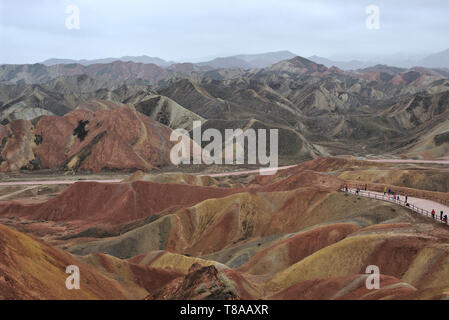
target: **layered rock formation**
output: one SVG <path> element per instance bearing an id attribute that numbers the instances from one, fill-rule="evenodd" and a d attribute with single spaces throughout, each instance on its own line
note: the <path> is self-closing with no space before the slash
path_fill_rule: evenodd
<path id="1" fill-rule="evenodd" d="M 1 146 L 0 150 L 1 158 L 0 171 L 14 171 L 22 168 L 29 169 L 46 169 L 81 170 L 95 172 L 103 170 L 117 170 L 136 169 L 147 170 L 170 163 L 169 155 L 172 144 L 170 140 L 170 129 L 136 111 L 134 107 L 108 101 L 93 101 L 63 116 L 43 116 L 33 121 L 20 120 L 14 121 L 1 128 L 0 135 Z"/>

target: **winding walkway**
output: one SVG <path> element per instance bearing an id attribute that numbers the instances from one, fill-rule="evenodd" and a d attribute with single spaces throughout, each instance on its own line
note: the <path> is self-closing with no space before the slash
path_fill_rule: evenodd
<path id="1" fill-rule="evenodd" d="M 359 192 L 359 196 L 367 197 L 379 200 L 386 201 L 397 204 L 410 209 L 413 211 L 426 216 L 432 218 L 431 211 L 435 209 L 435 221 L 441 223 L 446 223 L 440 219 L 440 211 L 443 211 L 443 215 L 449 215 L 449 207 L 434 201 L 409 196 L 406 204 L 405 200 L 405 196 L 400 194 L 400 200 L 395 200 L 392 195 L 384 194 L 380 192 L 360 190 Z M 348 189 L 348 192 L 343 189 L 341 191 L 349 193 L 356 194 L 356 189 Z"/>

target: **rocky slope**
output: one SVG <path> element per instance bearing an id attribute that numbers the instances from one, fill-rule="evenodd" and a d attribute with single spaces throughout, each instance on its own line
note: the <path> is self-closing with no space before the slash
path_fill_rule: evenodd
<path id="1" fill-rule="evenodd" d="M 126 169 L 138 169 L 147 170 L 170 163 L 169 155 L 172 144 L 170 140 L 170 129 L 136 111 L 133 106 L 105 101 L 93 101 L 63 116 L 42 116 L 32 121 L 28 120 L 16 120 L 0 128 L 0 138 L 2 142 L 0 150 L 1 158 L 0 171 L 14 171 L 22 168 L 29 169 L 50 169 L 59 168 L 65 170 L 80 170 L 96 172 L 103 170 Z"/>
<path id="2" fill-rule="evenodd" d="M 0 300 L 31 299 L 125 299 L 126 295 L 117 282 L 103 275 L 98 271 L 69 254 L 0 224 Z M 66 273 L 66 266 L 77 265 L 80 271 L 80 290 L 67 290 L 66 285 L 66 279 L 70 275 Z"/>

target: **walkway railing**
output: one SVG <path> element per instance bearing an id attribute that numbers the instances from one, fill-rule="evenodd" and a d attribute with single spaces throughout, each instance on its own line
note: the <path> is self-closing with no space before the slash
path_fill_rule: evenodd
<path id="1" fill-rule="evenodd" d="M 409 189 L 400 193 L 407 194 L 412 197 L 419 198 L 436 202 L 444 205 L 449 207 L 449 200 L 443 199 L 440 197 L 431 194 L 432 191 L 426 190 L 420 190 L 407 188 Z M 393 186 L 382 184 L 383 185 L 368 183 L 368 188 L 375 191 L 382 192 L 386 186 L 394 190 L 398 188 L 406 188 L 404 187 L 397 186 L 391 185 Z M 356 183 L 353 181 L 344 181 L 344 185 L 346 185 L 350 188 L 356 189 L 358 185 L 363 187 L 364 183 Z"/>
<path id="2" fill-rule="evenodd" d="M 356 190 L 352 189 L 348 189 L 342 188 L 341 191 L 348 193 L 354 194 L 359 196 L 368 197 L 374 199 L 391 202 L 402 206 L 408 208 L 413 211 L 426 216 L 432 218 L 431 211 L 418 207 L 404 200 L 398 200 L 393 197 L 393 195 L 385 194 L 381 194 L 364 190 L 360 190 L 358 194 Z M 435 218 L 433 220 L 441 223 L 446 224 L 448 223 L 438 218 L 437 214 L 435 214 Z"/>

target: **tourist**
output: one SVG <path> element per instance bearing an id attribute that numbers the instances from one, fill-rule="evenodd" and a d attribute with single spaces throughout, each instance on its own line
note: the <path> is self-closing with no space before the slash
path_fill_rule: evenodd
<path id="1" fill-rule="evenodd" d="M 441 209 L 440 214 L 440 219 L 442 222 L 443 218 L 443 212 Z"/>
<path id="2" fill-rule="evenodd" d="M 386 195 L 387 191 L 387 187 L 385 185 L 384 190 L 384 195 Z"/>
<path id="3" fill-rule="evenodd" d="M 431 214 L 433 219 L 435 219 L 435 211 L 436 210 L 432 209 Z"/>
<path id="4" fill-rule="evenodd" d="M 365 184 L 364 189 L 366 192 L 367 190 L 367 184 Z"/>
<path id="5" fill-rule="evenodd" d="M 447 223 L 448 219 L 447 214 L 446 216 L 445 214 L 443 219 L 444 223 L 448 224 Z"/>
<path id="6" fill-rule="evenodd" d="M 409 202 L 408 201 L 408 195 L 405 195 L 405 203 Z"/>

